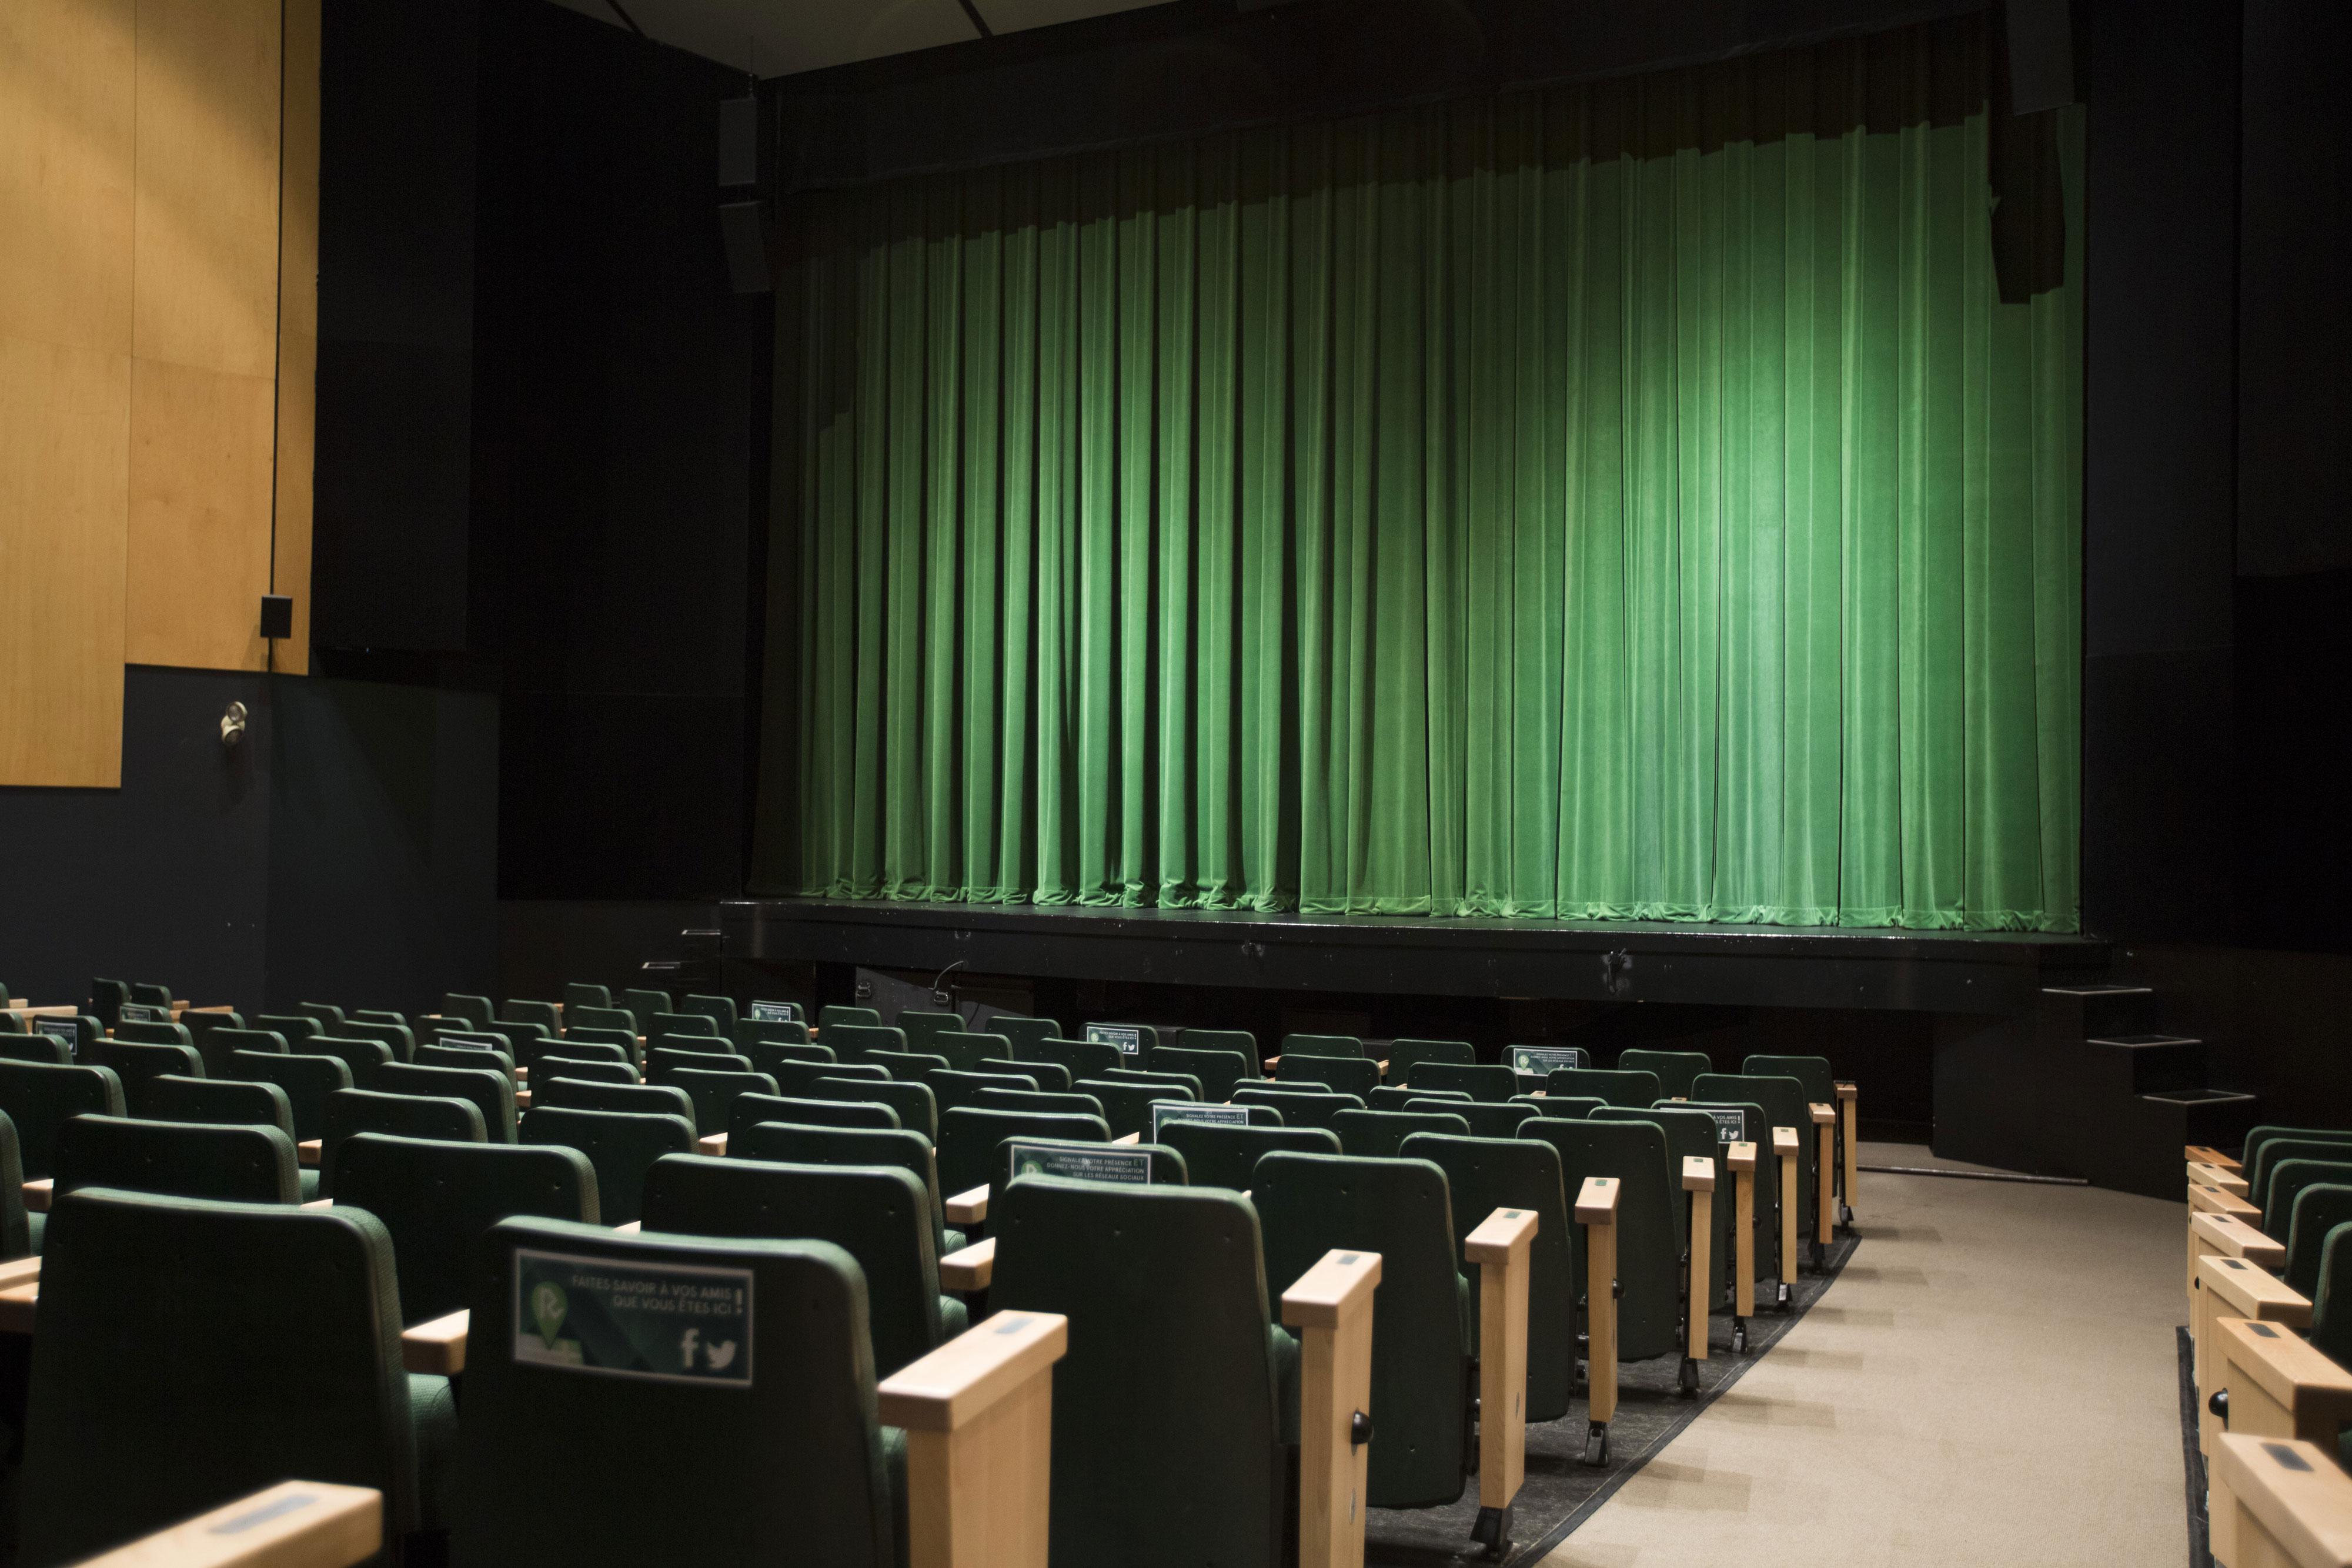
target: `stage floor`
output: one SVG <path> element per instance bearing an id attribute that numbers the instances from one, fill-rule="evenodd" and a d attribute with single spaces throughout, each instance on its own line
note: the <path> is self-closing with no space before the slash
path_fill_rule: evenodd
<path id="1" fill-rule="evenodd" d="M 1268 915 L 1258 912 L 928 904 L 809 898 L 723 900 L 719 907 L 728 956 L 757 964 L 819 963 L 935 970 L 961 962 L 969 972 L 1283 990 L 1909 1009 L 1990 1014 L 2024 1011 L 2042 986 L 2097 976 L 2109 962 L 2103 938 L 2038 934 L 1464 917 Z"/>

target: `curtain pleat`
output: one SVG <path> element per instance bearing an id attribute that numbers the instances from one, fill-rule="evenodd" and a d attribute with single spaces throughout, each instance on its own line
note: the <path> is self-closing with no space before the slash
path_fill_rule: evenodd
<path id="1" fill-rule="evenodd" d="M 770 697 L 800 726 L 793 774 L 764 780 L 754 879 L 762 891 L 920 900 L 2063 931 L 2078 926 L 2081 113 L 2056 119 L 2067 268 L 2058 286 L 2005 303 L 1990 246 L 1988 31 L 1975 16 L 1696 69 L 834 192 L 807 203 L 782 310 L 792 414 L 779 424 L 779 531 L 801 550 L 794 600 L 771 607 L 771 634 L 798 637 L 801 689 Z"/>

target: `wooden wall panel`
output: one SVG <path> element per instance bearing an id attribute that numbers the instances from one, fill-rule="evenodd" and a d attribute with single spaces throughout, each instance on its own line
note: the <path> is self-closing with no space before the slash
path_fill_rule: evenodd
<path id="1" fill-rule="evenodd" d="M 276 644 L 275 669 L 307 674 L 310 630 L 318 315 L 320 0 L 284 0 L 284 91 L 278 327 L 276 511 L 273 550 L 275 591 L 294 599 L 293 636 Z"/>
<path id="2" fill-rule="evenodd" d="M 133 361 L 126 633 L 120 657 L 128 662 L 223 669 L 261 669 L 264 645 L 258 631 L 259 601 L 269 580 L 274 381 L 142 358 Z"/>
<path id="3" fill-rule="evenodd" d="M 0 335 L 126 354 L 130 351 L 134 116 L 133 0 L 8 0 L 0 5 Z"/>

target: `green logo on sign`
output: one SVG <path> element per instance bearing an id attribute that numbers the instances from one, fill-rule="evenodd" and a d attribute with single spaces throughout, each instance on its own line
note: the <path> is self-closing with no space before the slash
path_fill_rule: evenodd
<path id="1" fill-rule="evenodd" d="M 567 1304 L 565 1291 L 552 1281 L 541 1281 L 532 1292 L 532 1309 L 541 1339 L 551 1349 L 566 1315 Z"/>

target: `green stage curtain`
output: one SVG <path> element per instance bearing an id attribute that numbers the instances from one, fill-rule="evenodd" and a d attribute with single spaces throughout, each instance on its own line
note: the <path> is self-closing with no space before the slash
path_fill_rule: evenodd
<path id="1" fill-rule="evenodd" d="M 924 900 L 2063 931 L 2077 928 L 2081 329 L 2079 111 L 2037 119 L 2049 155 L 1991 162 L 2028 136 L 1990 111 L 1991 37 L 1978 16 L 1672 73 L 830 192 L 806 203 L 780 309 L 772 657 L 755 883 L 762 891 Z M 2040 276 L 2003 287 L 1996 208 Z"/>

